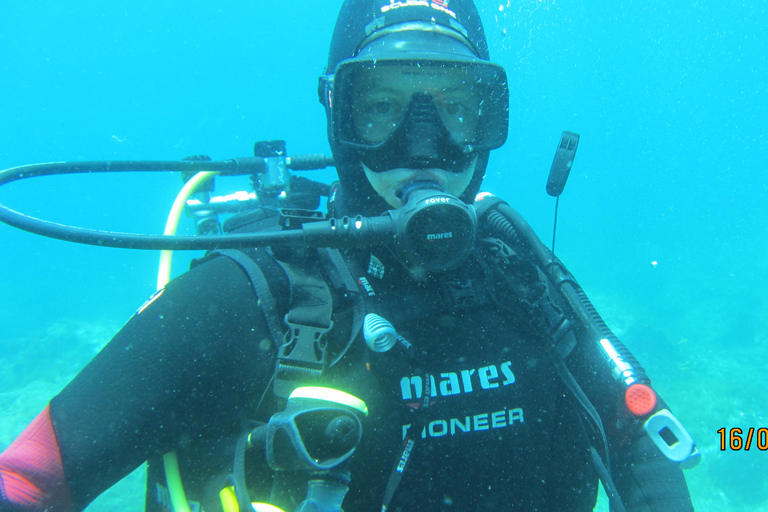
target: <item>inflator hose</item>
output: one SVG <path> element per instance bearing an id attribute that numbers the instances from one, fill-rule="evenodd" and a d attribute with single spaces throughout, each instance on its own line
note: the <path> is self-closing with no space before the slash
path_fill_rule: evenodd
<path id="1" fill-rule="evenodd" d="M 638 368 L 647 382 L 647 376 L 626 347 L 613 335 L 573 277 L 556 257 L 543 245 L 530 226 L 515 210 L 505 203 L 498 201 L 485 211 L 488 226 L 503 238 L 515 242 L 517 246 L 522 245 L 524 250 L 528 249 L 529 255 L 548 276 L 564 297 L 573 314 L 578 320 L 577 324 L 585 329 L 587 335 L 595 342 L 609 336 L 617 349 L 622 348 L 621 354 L 626 355 L 625 363 L 635 362 L 634 367 Z M 616 490 L 609 467 L 610 463 L 608 443 L 602 423 L 597 412 L 561 358 L 555 358 L 554 363 L 558 373 L 585 409 L 598 431 L 606 453 L 605 462 L 598 454 L 593 445 L 589 447 L 595 469 L 608 494 L 612 510 L 622 512 L 626 510 L 621 498 Z"/>
<path id="2" fill-rule="evenodd" d="M 573 276 L 553 253 L 541 242 L 525 219 L 509 205 L 499 202 L 495 210 L 488 211 L 488 224 L 503 235 L 517 242 L 523 242 L 533 258 L 545 272 L 566 299 L 568 304 L 579 321 L 578 325 L 584 328 L 593 340 L 608 339 L 624 361 L 632 367 L 639 383 L 649 385 L 650 381 L 644 369 L 625 345 L 613 334 Z"/>

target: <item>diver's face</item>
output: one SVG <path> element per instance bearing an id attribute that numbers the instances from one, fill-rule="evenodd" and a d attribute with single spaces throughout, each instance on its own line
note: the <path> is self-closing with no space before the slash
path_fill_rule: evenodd
<path id="1" fill-rule="evenodd" d="M 442 122 L 457 142 L 465 143 L 471 140 L 477 127 L 480 98 L 474 91 L 472 85 L 462 77 L 457 77 L 454 70 L 431 66 L 419 67 L 411 65 L 375 67 L 357 75 L 354 86 L 356 91 L 352 113 L 354 125 L 359 137 L 367 143 L 377 144 L 383 142 L 393 131 L 403 117 L 414 93 L 428 93 L 433 98 Z M 363 169 L 374 190 L 391 206 L 397 208 L 403 205 L 396 192 L 412 181 L 433 181 L 451 195 L 460 196 L 466 189 L 472 178 L 477 161 L 476 156 L 462 172 L 451 172 L 437 168 L 421 169 L 397 168 L 375 173 L 363 164 Z"/>

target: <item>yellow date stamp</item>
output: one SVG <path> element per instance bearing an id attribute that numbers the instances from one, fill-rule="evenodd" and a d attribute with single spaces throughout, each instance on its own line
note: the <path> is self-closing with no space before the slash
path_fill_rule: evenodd
<path id="1" fill-rule="evenodd" d="M 754 427 L 744 428 L 734 427 L 728 429 L 724 427 L 717 430 L 720 438 L 720 442 L 719 447 L 721 451 L 748 451 L 754 448 L 761 451 L 768 451 L 768 427 L 762 427 L 758 428 Z"/>

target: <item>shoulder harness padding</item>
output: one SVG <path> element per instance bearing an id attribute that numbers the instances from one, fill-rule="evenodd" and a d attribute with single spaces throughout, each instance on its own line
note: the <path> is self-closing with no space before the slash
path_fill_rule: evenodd
<path id="1" fill-rule="evenodd" d="M 316 266 L 306 267 L 285 262 L 279 262 L 288 276 L 290 291 L 290 307 L 282 319 L 287 329 L 278 348 L 275 376 L 275 395 L 286 398 L 298 384 L 319 380 L 328 364 L 327 335 L 333 326 L 333 298 L 328 285 L 323 277 L 318 274 Z"/>
<path id="2" fill-rule="evenodd" d="M 290 262 L 279 260 L 267 249 L 227 250 L 216 251 L 222 255 L 228 257 L 240 265 L 250 279 L 277 351 L 274 385 L 275 396 L 286 398 L 298 386 L 317 382 L 328 367 L 336 363 L 346 352 L 362 326 L 364 313 L 364 307 L 352 277 L 338 250 L 324 248 L 316 251 L 317 258 L 298 258 Z M 352 300 L 352 324 L 348 342 L 334 351 L 329 351 L 328 334 L 333 328 L 334 301 L 331 286 L 343 296 Z M 277 297 L 288 297 L 287 304 L 281 305 Z"/>
<path id="3" fill-rule="evenodd" d="M 550 335 L 561 357 L 565 358 L 572 352 L 577 343 L 571 322 L 567 317 L 551 292 L 553 289 L 559 292 L 557 286 L 550 278 L 547 271 L 552 261 L 542 261 L 541 251 L 547 252 L 538 239 L 526 222 L 506 201 L 494 196 L 487 196 L 475 203 L 478 219 L 485 236 L 493 237 L 482 240 L 489 251 L 496 267 L 502 273 L 509 289 L 502 290 L 498 298 L 502 304 L 511 302 L 505 299 L 505 294 L 520 301 L 519 305 L 528 309 L 528 318 L 538 318 L 540 324 L 537 329 L 545 328 Z M 539 251 L 533 249 L 535 243 Z"/>

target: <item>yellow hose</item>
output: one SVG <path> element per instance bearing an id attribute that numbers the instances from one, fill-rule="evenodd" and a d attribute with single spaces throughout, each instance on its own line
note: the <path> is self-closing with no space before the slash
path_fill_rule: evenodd
<path id="1" fill-rule="evenodd" d="M 164 235 L 175 235 L 177 231 L 180 218 L 187 200 L 201 184 L 215 176 L 218 172 L 204 171 L 196 174 L 186 183 L 177 196 L 169 213 L 164 232 Z M 157 289 L 161 290 L 170 280 L 173 250 L 161 250 L 160 261 L 158 274 Z"/>
<path id="2" fill-rule="evenodd" d="M 176 451 L 165 453 L 163 457 L 167 485 L 172 506 L 174 512 L 191 512 L 182 484 Z M 187 200 L 195 191 L 199 185 L 216 176 L 217 172 L 204 171 L 196 174 L 189 180 L 185 184 L 177 196 L 169 213 L 164 232 L 165 235 L 176 235 L 180 218 Z M 157 290 L 162 289 L 170 280 L 173 250 L 163 250 L 161 252 L 157 283 Z"/>

